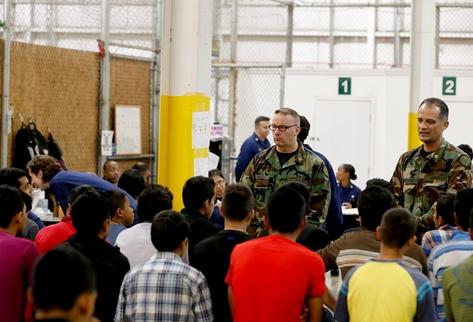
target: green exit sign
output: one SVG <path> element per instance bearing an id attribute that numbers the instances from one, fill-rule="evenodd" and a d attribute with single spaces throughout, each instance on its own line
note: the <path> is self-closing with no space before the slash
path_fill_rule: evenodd
<path id="1" fill-rule="evenodd" d="M 351 78 L 349 77 L 340 77 L 338 80 L 338 94 L 341 95 L 351 95 Z"/>
<path id="2" fill-rule="evenodd" d="M 442 80 L 442 95 L 448 95 L 452 96 L 456 95 L 456 77 L 443 77 Z"/>

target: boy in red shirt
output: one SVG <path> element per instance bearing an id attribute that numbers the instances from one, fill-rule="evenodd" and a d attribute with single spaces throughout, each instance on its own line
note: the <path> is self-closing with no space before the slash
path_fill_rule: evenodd
<path id="1" fill-rule="evenodd" d="M 287 184 L 275 191 L 270 197 L 266 207 L 267 216 L 265 221 L 271 232 L 269 236 L 237 245 L 232 253 L 229 270 L 226 279 L 228 286 L 229 299 L 234 322 L 241 322 L 285 321 L 284 322 L 299 321 L 307 307 L 307 321 L 320 321 L 322 314 L 322 297 L 326 291 L 324 274 L 325 270 L 323 262 L 320 256 L 295 242 L 305 224 L 306 204 L 302 195 Z"/>

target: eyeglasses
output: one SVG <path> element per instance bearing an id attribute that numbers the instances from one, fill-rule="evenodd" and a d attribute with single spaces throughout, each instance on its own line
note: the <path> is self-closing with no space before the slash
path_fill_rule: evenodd
<path id="1" fill-rule="evenodd" d="M 269 127 L 270 130 L 272 131 L 276 131 L 276 129 L 278 129 L 282 132 L 283 132 L 292 127 L 296 127 L 299 125 L 292 125 L 288 126 L 284 125 L 279 125 L 279 126 L 274 124 L 270 124 Z"/>

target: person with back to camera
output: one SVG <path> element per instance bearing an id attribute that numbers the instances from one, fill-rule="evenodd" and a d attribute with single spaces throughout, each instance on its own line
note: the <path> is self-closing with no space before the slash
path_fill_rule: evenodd
<path id="1" fill-rule="evenodd" d="M 35 309 L 35 321 L 50 322 L 99 322 L 99 320 L 93 316 L 97 295 L 96 284 L 97 280 L 95 270 L 92 263 L 78 251 L 74 249 L 52 249 L 39 259 L 34 269 L 32 285 L 29 290 L 28 295 L 30 303 L 32 303 Z"/>
<path id="2" fill-rule="evenodd" d="M 361 191 L 361 189 L 352 183 L 351 180 L 356 180 L 357 176 L 355 172 L 355 168 L 350 164 L 343 164 L 339 166 L 337 171 L 336 176 L 338 182 L 337 186 L 339 190 L 340 200 L 341 198 L 342 207 L 347 208 L 356 208 L 357 204 Z"/>
<path id="3" fill-rule="evenodd" d="M 380 225 L 376 229 L 376 236 L 381 241 L 380 254 L 361 266 L 357 266 L 350 270 L 343 282 L 338 299 L 335 314 L 336 321 L 343 322 L 371 321 L 375 322 L 432 322 L 436 321 L 432 287 L 427 277 L 420 272 L 407 266 L 402 260 L 407 250 L 415 244 L 416 219 L 408 210 L 400 208 L 394 208 L 389 210 L 384 214 Z"/>

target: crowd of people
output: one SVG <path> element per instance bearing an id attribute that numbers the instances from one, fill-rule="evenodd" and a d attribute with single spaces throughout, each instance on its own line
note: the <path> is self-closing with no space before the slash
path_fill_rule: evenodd
<path id="1" fill-rule="evenodd" d="M 309 121 L 291 108 L 279 108 L 272 117 L 258 117 L 255 122 L 255 132 L 242 146 L 236 171 L 239 183 L 228 184 L 221 170 L 210 170 L 208 177 L 196 176 L 185 181 L 181 192 L 184 210 L 173 211 L 174 195 L 166 186 L 151 183 L 149 170 L 143 162 L 122 173 L 117 162 L 110 160 L 103 165 L 103 179 L 93 174 L 62 170 L 60 164 L 51 156 L 36 156 L 27 165 L 27 170 L 7 168 L 0 170 L 0 312 L 0 321 L 242 321 L 473 321 L 473 190 L 471 178 L 471 156 L 446 141 L 442 133 L 448 126 L 448 106 L 442 101 L 431 97 L 419 104 L 418 128 L 422 146 L 402 154 L 390 181 L 373 177 L 362 191 L 351 182 L 357 178 L 354 167 L 349 164 L 340 165 L 336 173 L 325 156 L 304 143 L 310 129 Z M 45 225 L 32 209 L 32 187 L 45 190 L 55 214 L 63 218 L 59 223 Z M 342 208 L 357 208 L 359 216 L 356 227 L 347 228 L 343 221 Z M 326 287 L 326 274 L 339 271 L 343 282 L 337 294 Z M 267 137 L 271 130 L 275 144 L 271 147 Z"/>

